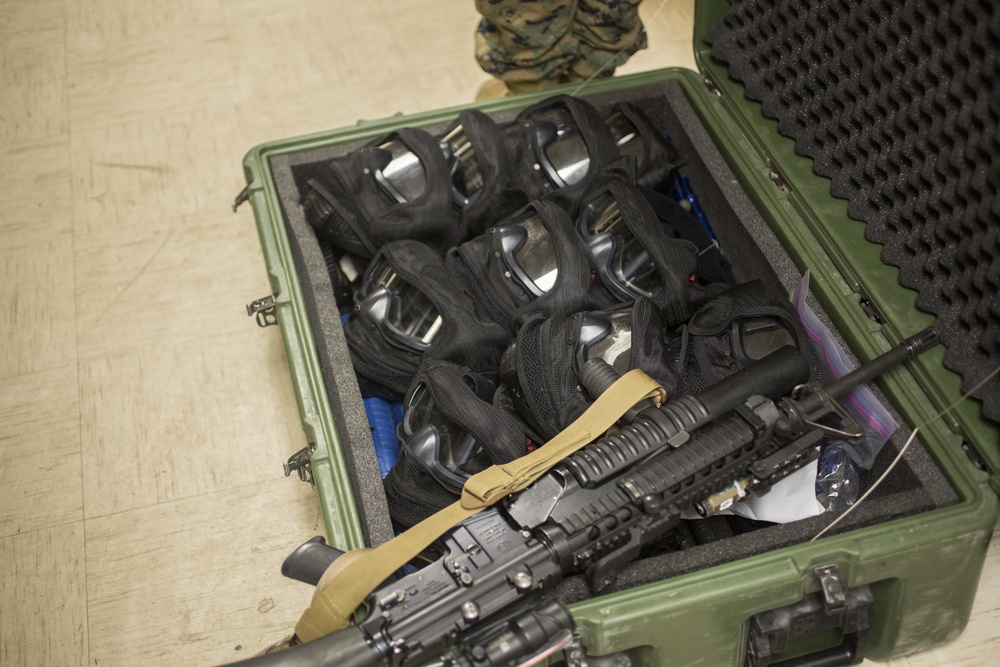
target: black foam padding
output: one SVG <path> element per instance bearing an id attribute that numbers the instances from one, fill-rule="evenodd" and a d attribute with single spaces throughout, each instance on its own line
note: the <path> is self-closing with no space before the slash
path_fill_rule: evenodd
<path id="1" fill-rule="evenodd" d="M 340 315 L 326 260 L 313 229 L 304 218 L 292 169 L 297 156 L 282 156 L 271 159 L 271 168 L 288 231 L 289 245 L 299 277 L 330 403 L 334 418 L 334 425 L 340 440 L 366 542 L 370 546 L 376 546 L 393 538 L 393 530 L 383 489 L 369 423 L 363 405 L 356 378 L 349 362 L 349 353 L 340 322 Z"/>
<path id="2" fill-rule="evenodd" d="M 963 390 L 969 390 L 1000 365 L 1000 196 L 1000 93 L 1000 6 L 993 0 L 839 0 L 817 3 L 800 0 L 734 0 L 730 13 L 708 33 L 714 56 L 728 63 L 732 76 L 744 83 L 747 96 L 761 102 L 764 115 L 778 120 L 779 131 L 794 139 L 797 151 L 814 159 L 815 173 L 830 178 L 832 195 L 849 200 L 849 215 L 867 223 L 866 239 L 883 244 L 882 261 L 900 268 L 900 284 L 918 291 L 917 306 L 938 316 L 935 327 L 948 347 L 945 365 L 963 375 Z M 995 378 L 974 393 L 989 419 L 1000 422 L 1000 379 Z"/>

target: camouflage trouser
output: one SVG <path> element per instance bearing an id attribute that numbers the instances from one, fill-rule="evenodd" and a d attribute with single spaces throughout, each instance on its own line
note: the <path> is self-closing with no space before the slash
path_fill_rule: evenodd
<path id="1" fill-rule="evenodd" d="M 589 77 L 600 70 L 599 76 L 609 76 L 635 52 L 646 47 L 647 38 L 638 14 L 639 0 L 476 0 L 477 9 L 482 16 L 475 38 L 476 58 L 484 71 L 505 81 L 509 87 L 522 90 Z"/>

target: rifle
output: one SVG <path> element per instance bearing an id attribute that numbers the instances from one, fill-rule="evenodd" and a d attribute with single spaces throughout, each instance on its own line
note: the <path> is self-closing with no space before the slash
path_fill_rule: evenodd
<path id="1" fill-rule="evenodd" d="M 842 409 L 836 399 L 939 342 L 935 332 L 926 330 L 825 387 L 804 384 L 809 368 L 798 349 L 785 347 L 701 393 L 682 396 L 659 407 L 638 405 L 615 433 L 604 436 L 563 460 L 527 489 L 455 526 L 441 541 L 443 555 L 419 571 L 385 583 L 367 598 L 365 615 L 357 624 L 300 646 L 237 663 L 246 667 L 414 665 L 443 655 L 446 664 L 464 667 L 530 665 L 562 650 L 568 665 L 582 665 L 584 653 L 568 610 L 558 602 L 542 604 L 540 593 L 570 574 L 584 573 L 596 594 L 610 586 L 617 571 L 677 525 L 683 510 L 692 508 L 707 516 L 749 493 L 760 493 L 818 456 L 818 444 L 827 434 L 842 439 L 859 439 L 863 431 Z M 286 562 L 282 572 L 313 583 L 339 552 L 313 539 L 298 549 Z M 581 373 L 581 380 L 591 393 L 598 393 L 613 380 L 611 368 L 594 364 Z M 818 423 L 830 414 L 839 416 L 840 428 Z"/>

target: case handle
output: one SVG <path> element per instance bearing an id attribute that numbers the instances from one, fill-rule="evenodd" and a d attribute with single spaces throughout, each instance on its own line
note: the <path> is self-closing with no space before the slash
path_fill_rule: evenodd
<path id="1" fill-rule="evenodd" d="M 838 646 L 828 648 L 812 653 L 776 663 L 772 663 L 770 667 L 842 667 L 860 664 L 863 660 L 863 653 L 858 652 L 859 640 L 857 633 L 852 633 L 844 637 L 844 641 Z"/>
<path id="2" fill-rule="evenodd" d="M 869 585 L 852 588 L 844 587 L 835 564 L 815 569 L 822 588 L 822 592 L 806 595 L 796 603 L 756 614 L 750 620 L 745 667 L 839 667 L 858 664 L 863 661 L 869 628 L 868 612 L 875 601 Z M 800 638 L 827 631 L 840 631 L 844 639 L 839 645 L 780 661 L 780 655 L 788 650 L 789 643 Z"/>

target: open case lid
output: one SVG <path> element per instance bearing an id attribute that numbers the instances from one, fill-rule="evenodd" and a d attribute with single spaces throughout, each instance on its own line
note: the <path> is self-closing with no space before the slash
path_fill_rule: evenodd
<path id="1" fill-rule="evenodd" d="M 854 293 L 871 326 L 842 332 L 855 350 L 871 350 L 872 336 L 897 340 L 933 324 L 946 344 L 922 356 L 916 372 L 930 399 L 941 411 L 1000 367 L 1000 159 L 1000 87 L 1000 9 L 990 0 L 859 0 L 812 3 L 801 0 L 697 0 L 694 45 L 699 70 L 771 173 L 771 179 L 801 216 L 804 228 L 823 248 L 840 283 L 831 288 Z M 994 376 L 944 418 L 992 471 L 994 488 L 1000 490 L 1000 378 Z"/>

